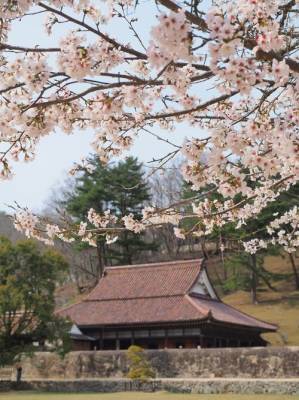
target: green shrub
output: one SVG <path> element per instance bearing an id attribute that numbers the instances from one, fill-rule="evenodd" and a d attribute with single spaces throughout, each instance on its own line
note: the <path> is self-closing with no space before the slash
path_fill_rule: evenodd
<path id="1" fill-rule="evenodd" d="M 155 377 L 155 374 L 148 361 L 144 352 L 143 348 L 133 345 L 129 347 L 127 352 L 127 356 L 129 363 L 129 371 L 127 375 L 128 378 L 136 380 L 147 380 Z"/>

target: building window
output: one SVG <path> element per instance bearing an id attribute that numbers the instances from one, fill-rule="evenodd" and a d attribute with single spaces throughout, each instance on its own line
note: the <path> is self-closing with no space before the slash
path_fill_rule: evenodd
<path id="1" fill-rule="evenodd" d="M 131 335 L 131 331 L 119 331 L 118 333 L 118 337 L 121 338 L 131 338 L 132 334 Z"/>
<path id="2" fill-rule="evenodd" d="M 152 330 L 150 333 L 151 337 L 165 337 L 166 335 L 166 331 L 163 329 L 159 330 Z"/>
<path id="3" fill-rule="evenodd" d="M 187 336 L 199 336 L 201 334 L 201 330 L 198 328 L 185 328 L 184 333 Z"/>
<path id="4" fill-rule="evenodd" d="M 169 329 L 168 332 L 168 336 L 183 336 L 183 329 Z"/>
<path id="5" fill-rule="evenodd" d="M 137 338 L 149 337 L 149 331 L 147 330 L 141 330 L 139 331 L 135 331 L 134 336 Z"/>
<path id="6" fill-rule="evenodd" d="M 103 332 L 103 337 L 108 339 L 112 339 L 116 338 L 116 332 L 112 331 L 112 332 L 107 331 L 109 332 Z"/>

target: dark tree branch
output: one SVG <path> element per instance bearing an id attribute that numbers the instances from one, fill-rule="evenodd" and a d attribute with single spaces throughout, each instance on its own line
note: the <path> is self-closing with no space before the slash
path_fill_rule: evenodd
<path id="1" fill-rule="evenodd" d="M 125 46 L 119 43 L 115 40 L 111 38 L 107 35 L 96 29 L 86 23 L 75 18 L 63 12 L 41 2 L 39 2 L 38 5 L 43 8 L 49 11 L 66 19 L 71 22 L 84 28 L 100 37 L 104 40 L 112 45 L 116 48 L 119 49 L 125 53 L 132 55 L 140 59 L 147 59 L 147 55 L 143 53 Z"/>

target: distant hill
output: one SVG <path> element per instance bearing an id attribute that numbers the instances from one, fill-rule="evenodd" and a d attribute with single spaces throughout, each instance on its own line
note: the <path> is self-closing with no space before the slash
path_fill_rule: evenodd
<path id="1" fill-rule="evenodd" d="M 25 236 L 15 229 L 13 223 L 12 219 L 4 213 L 0 212 L 0 235 L 6 236 L 8 238 L 13 242 L 20 240 L 25 238 Z"/>

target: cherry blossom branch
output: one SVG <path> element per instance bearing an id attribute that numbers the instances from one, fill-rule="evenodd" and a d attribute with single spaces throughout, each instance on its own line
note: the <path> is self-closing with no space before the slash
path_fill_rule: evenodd
<path id="1" fill-rule="evenodd" d="M 142 81 L 144 80 L 137 80 L 134 82 L 120 82 L 94 86 L 87 89 L 75 95 L 66 98 L 62 98 L 44 102 L 39 102 L 31 105 L 28 109 L 32 108 L 47 107 L 53 105 L 67 103 L 83 98 L 87 95 L 99 91 L 117 88 L 127 86 L 158 86 L 164 83 L 160 80 L 153 79 L 155 80 Z M 193 83 L 200 80 L 208 78 L 206 77 L 212 75 L 212 73 L 207 73 L 193 78 Z M 215 101 L 211 101 L 206 104 L 213 104 L 219 100 L 216 99 Z M 223 96 L 223 99 L 230 97 L 234 95 L 234 93 L 230 94 L 232 95 L 227 96 Z M 194 111 L 201 109 L 204 105 L 196 108 Z M 187 110 L 180 113 L 183 114 L 191 112 Z M 161 118 L 157 116 L 153 116 L 154 119 Z"/>
<path id="2" fill-rule="evenodd" d="M 91 32 L 97 35 L 103 39 L 107 42 L 111 44 L 125 53 L 129 54 L 141 59 L 145 59 L 148 57 L 143 53 L 138 51 L 127 47 L 119 43 L 105 34 L 104 34 L 100 31 L 99 30 L 92 27 L 86 23 L 75 18 L 63 12 L 41 2 L 37 4 L 44 9 L 62 17 L 71 22 L 86 29 Z"/>
<path id="3" fill-rule="evenodd" d="M 256 198 L 259 195 L 255 194 L 242 200 L 230 207 L 221 211 L 211 214 L 211 217 L 222 215 L 241 207 L 242 206 L 252 200 Z M 290 180 L 290 179 L 294 178 L 294 175 L 290 175 L 290 176 L 285 177 L 276 182 L 269 186 L 269 190 L 270 189 L 276 188 L 286 181 Z"/>
<path id="4" fill-rule="evenodd" d="M 270 62 L 274 60 L 274 59 L 278 61 L 283 61 L 284 60 L 286 64 L 290 67 L 291 70 L 297 73 L 299 73 L 299 62 L 291 58 L 287 58 L 282 54 L 273 51 L 267 52 L 259 48 L 256 52 L 256 59 L 260 61 L 266 61 Z M 249 39 L 248 39 L 244 41 L 244 44 L 247 49 L 252 50 L 256 47 L 257 47 L 257 42 L 253 40 Z"/>
<path id="5" fill-rule="evenodd" d="M 194 113 L 195 112 L 203 110 L 212 105 L 215 104 L 222 102 L 234 96 L 239 93 L 238 91 L 234 91 L 232 92 L 212 99 L 199 105 L 198 106 L 191 109 L 189 109 L 167 113 L 162 113 L 151 116 L 147 116 L 146 115 L 145 120 L 151 119 L 155 120 L 156 119 L 161 119 L 175 117 L 181 116 Z"/>
<path id="6" fill-rule="evenodd" d="M 5 43 L 1 44 L 0 42 L 0 51 L 5 50 L 11 50 L 29 53 L 29 52 L 34 53 L 48 53 L 59 52 L 62 50 L 59 48 L 48 48 L 38 47 L 38 45 L 35 47 L 27 47 L 12 45 Z"/>
<path id="7" fill-rule="evenodd" d="M 32 105 L 33 108 L 46 107 L 53 105 L 68 103 L 72 102 L 76 100 L 84 98 L 87 95 L 95 92 L 104 90 L 117 88 L 125 86 L 145 86 L 146 84 L 150 84 L 150 82 L 147 83 L 143 81 L 138 81 L 133 83 L 131 82 L 124 82 L 112 83 L 103 85 L 99 85 L 91 87 L 75 95 L 66 98 L 62 98 L 44 102 L 40 102 Z M 156 85 L 161 85 L 161 82 L 154 82 L 151 84 Z"/>
<path id="8" fill-rule="evenodd" d="M 0 95 L 1 95 L 5 93 L 18 88 L 21 87 L 25 86 L 25 83 L 18 83 L 14 85 L 0 90 Z"/>
<path id="9" fill-rule="evenodd" d="M 185 11 L 186 18 L 192 23 L 198 26 L 201 30 L 206 31 L 208 31 L 208 27 L 206 21 L 202 18 L 198 16 L 187 11 Z M 182 8 L 172 1 L 170 0 L 158 0 L 159 3 L 167 8 L 172 11 L 177 12 L 182 9 Z"/>
<path id="10" fill-rule="evenodd" d="M 285 58 L 279 54 L 274 52 L 266 52 L 261 49 L 257 49 L 256 56 L 258 60 L 265 61 L 271 61 L 274 59 L 281 61 Z M 186 11 L 185 13 L 187 18 L 190 22 L 195 24 L 199 26 L 203 31 L 207 31 L 208 27 L 206 21 L 200 17 L 197 16 Z M 180 7 L 170 0 L 159 0 L 159 3 L 163 5 L 169 9 L 176 12 L 182 8 Z M 299 72 L 299 62 L 296 61 L 288 57 L 285 61 L 294 72 Z M 252 50 L 257 46 L 257 42 L 252 39 L 245 39 L 244 42 L 246 48 Z M 293 2 L 289 2 L 285 9 L 291 10 L 289 9 L 294 6 Z"/>

